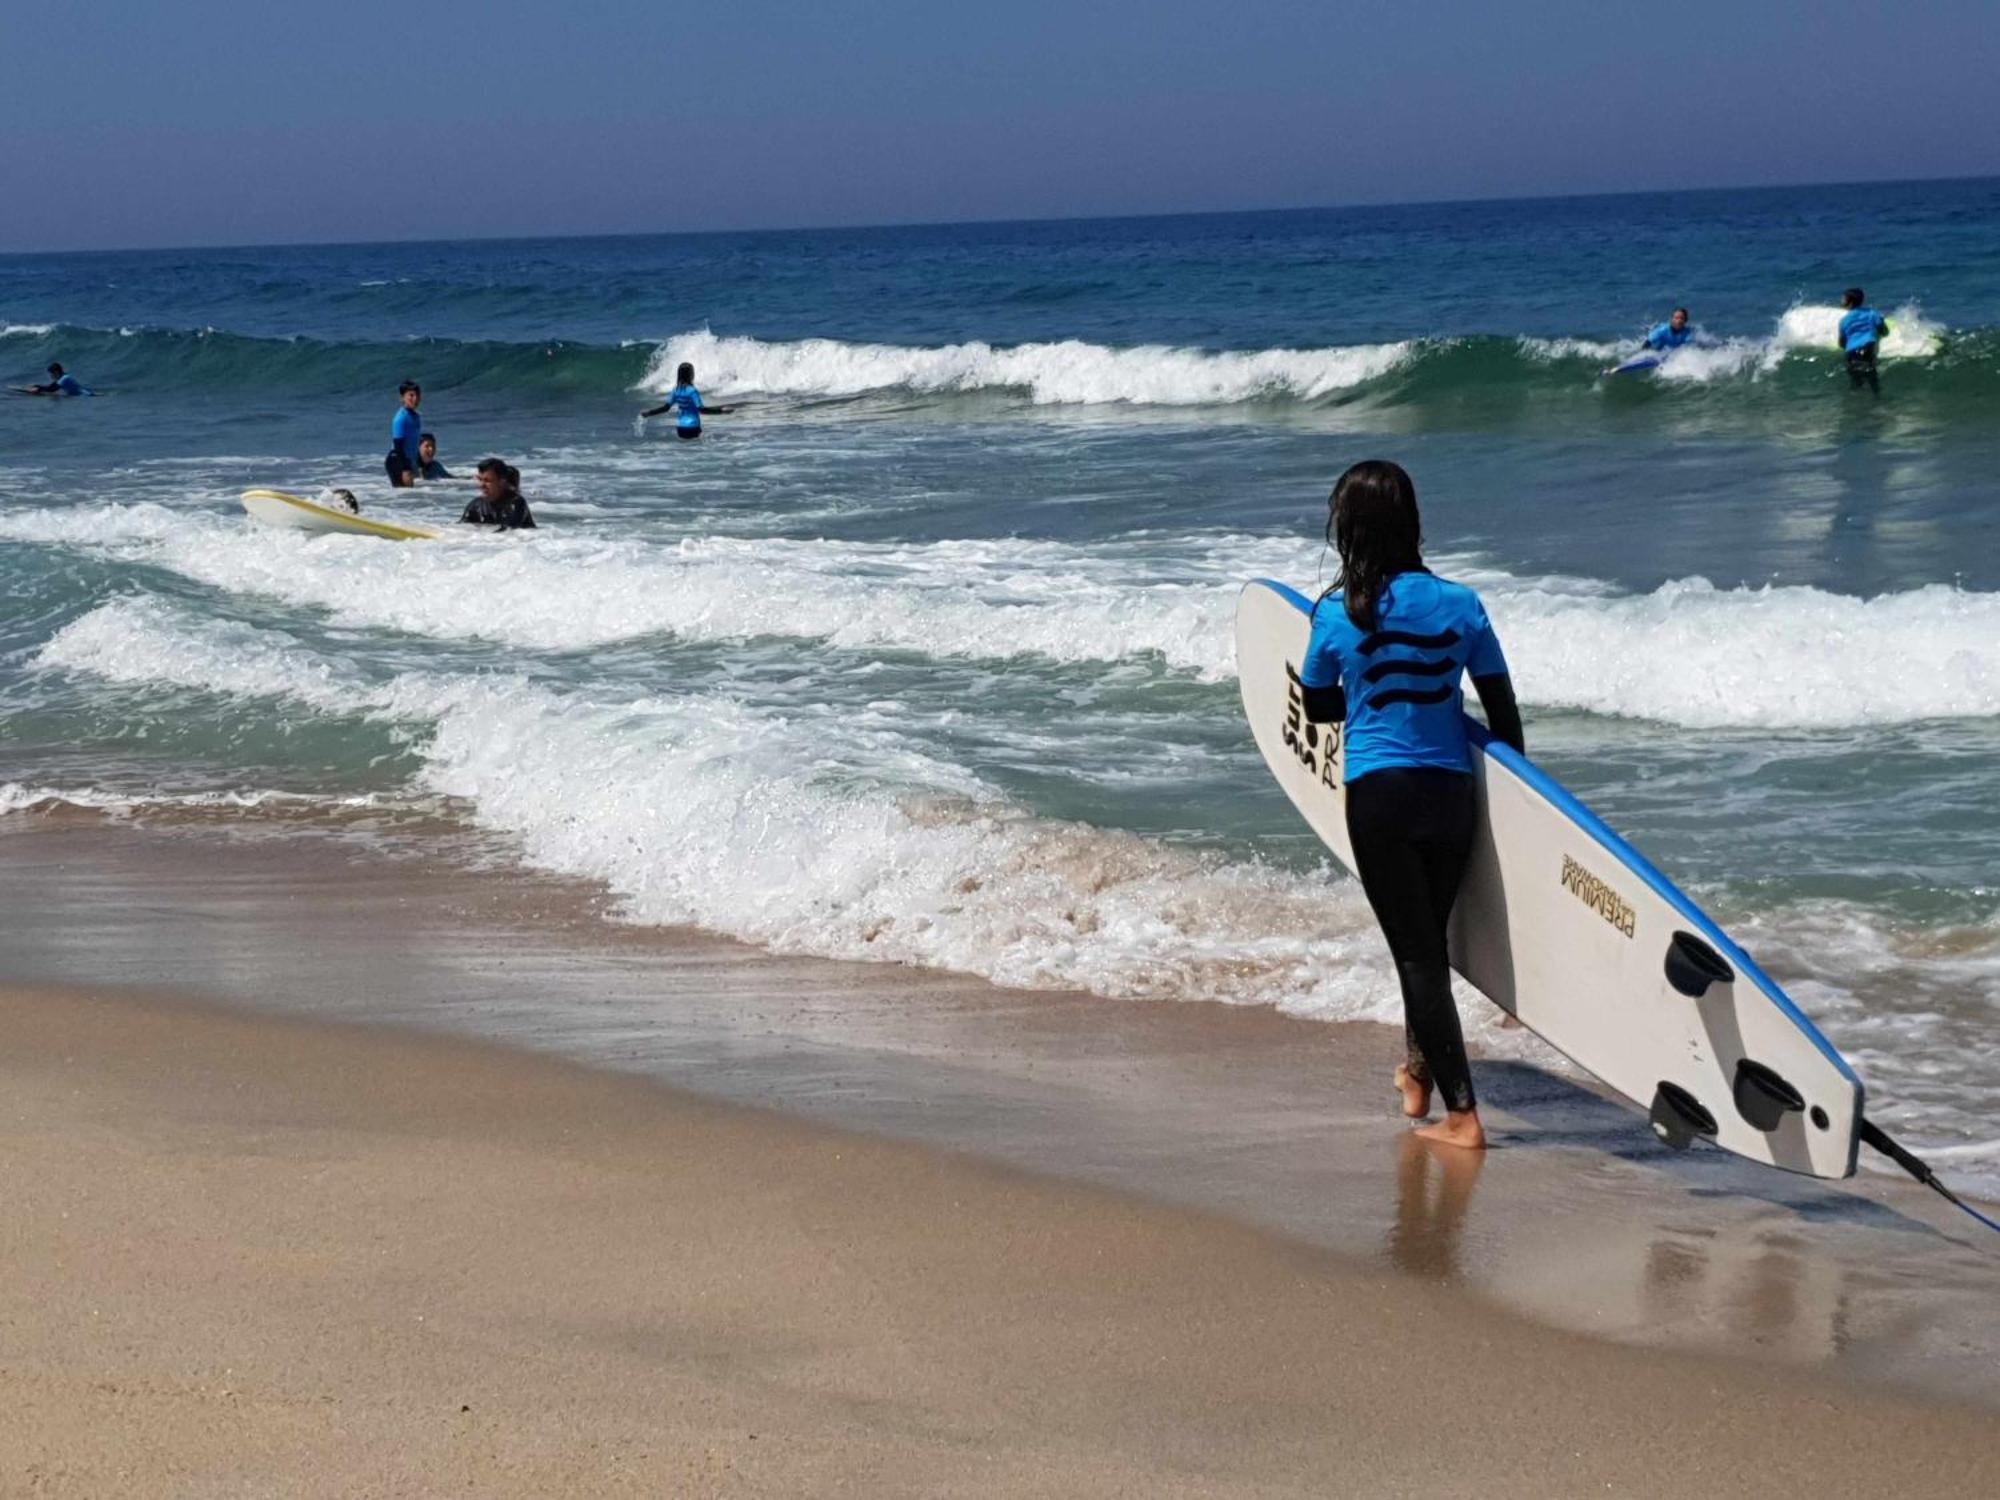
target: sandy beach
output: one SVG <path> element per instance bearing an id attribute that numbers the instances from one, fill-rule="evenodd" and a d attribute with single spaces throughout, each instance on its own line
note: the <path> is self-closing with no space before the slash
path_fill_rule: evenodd
<path id="1" fill-rule="evenodd" d="M 1717 1197 L 1704 1231 L 1655 1177 L 1653 1216 L 1577 1233 L 1580 1214 L 1607 1201 L 1553 1188 L 1547 1154 L 1506 1148 L 1471 1166 L 1342 1123 L 1369 1115 L 1341 1037 L 1320 1045 L 1312 1099 L 1275 1062 L 1297 1046 L 1280 1017 L 1215 1007 L 1077 1005 L 894 970 L 771 959 L 728 944 L 606 927 L 575 887 L 352 857 L 318 844 L 13 818 L 3 846 L 13 928 L 3 952 L 7 1263 L 1 1488 L 29 1493 L 1564 1494 L 1809 1484 L 1823 1494 L 2000 1481 L 1988 1384 L 1921 1379 L 1986 1360 L 1975 1253 L 1868 1197 L 1847 1235 L 1903 1248 L 1871 1282 L 1807 1247 L 1799 1213 Z M 1658 1322 L 1705 1307 L 1716 1329 L 1675 1340 L 1620 1311 L 1627 1244 L 1642 1244 Z M 1596 1338 L 1539 1319 L 1529 1256 L 1607 1318 Z M 1254 1168 L 1317 1141 L 1321 1168 L 1310 1189 Z M 917 1039 L 897 1051 L 869 1032 L 868 992 Z M 625 1071 L 410 1029 L 483 1032 Z M 558 987 L 585 1016 L 568 1034 L 547 1022 Z M 658 1018 L 640 1039 L 619 976 Z M 1576 1253 L 1549 1255 L 1552 1204 Z M 1289 1215 L 1270 1200 L 1295 1189 L 1321 1197 Z M 1927 1256 L 1939 1286 L 1911 1287 Z"/>
<path id="2" fill-rule="evenodd" d="M 7 1488 L 31 1493 L 1008 1494 L 1566 1494 L 1809 1484 L 1824 1493 L 2000 1482 L 1989 1415 L 1912 1404 L 1774 1372 L 1624 1350 L 1526 1325 L 1412 1278 L 1387 1277 L 1228 1223 L 666 1091 L 656 1086 L 473 1044 L 229 1014 L 158 997 L 15 990 L 5 996 L 7 1260 L 4 1449 Z"/>

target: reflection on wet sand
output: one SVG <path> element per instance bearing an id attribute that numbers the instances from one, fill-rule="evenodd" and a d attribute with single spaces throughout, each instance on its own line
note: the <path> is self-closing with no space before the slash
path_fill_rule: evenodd
<path id="1" fill-rule="evenodd" d="M 1397 1211 L 1388 1235 L 1388 1252 L 1393 1263 L 1406 1272 L 1433 1280 L 1456 1280 L 1460 1274 L 1459 1259 L 1462 1225 L 1487 1153 L 1429 1144 L 1411 1132 L 1399 1139 L 1396 1173 Z"/>

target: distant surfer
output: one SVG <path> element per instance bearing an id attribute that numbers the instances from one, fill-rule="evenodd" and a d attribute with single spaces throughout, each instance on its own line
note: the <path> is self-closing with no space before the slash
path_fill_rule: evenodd
<path id="1" fill-rule="evenodd" d="M 477 472 L 480 494 L 468 504 L 460 518 L 461 523 L 495 527 L 501 531 L 538 528 L 519 487 L 519 470 L 497 458 L 490 457 L 478 463 Z"/>
<path id="2" fill-rule="evenodd" d="M 437 459 L 437 441 L 434 434 L 426 431 L 419 440 L 417 474 L 424 480 L 450 479 L 455 476 Z"/>
<path id="3" fill-rule="evenodd" d="M 51 363 L 47 368 L 48 382 L 16 388 L 24 394 L 55 396 L 90 396 L 94 393 L 65 371 L 61 363 Z"/>
<path id="4" fill-rule="evenodd" d="M 1844 292 L 1841 303 L 1845 312 L 1839 323 L 1837 337 L 1843 353 L 1852 388 L 1859 389 L 1865 384 L 1872 393 L 1879 395 L 1879 379 L 1877 364 L 1881 339 L 1891 331 L 1888 320 L 1866 303 L 1865 291 L 1859 287 L 1851 287 Z"/>
<path id="5" fill-rule="evenodd" d="M 1470 673 L 1494 737 L 1521 751 L 1524 741 L 1521 719 L 1503 653 L 1478 596 L 1470 587 L 1433 576 L 1421 559 L 1421 528 L 1413 481 L 1399 465 L 1379 460 L 1357 463 L 1342 475 L 1330 496 L 1326 535 L 1340 557 L 1340 575 L 1314 606 L 1310 639 L 1298 673 L 1306 718 L 1316 723 L 1345 723 L 1345 814 L 1359 878 L 1392 952 L 1405 1005 L 1407 1060 L 1394 1075 L 1405 1117 L 1426 1118 L 1434 1089 L 1442 1095 L 1448 1116 L 1415 1132 L 1429 1140 L 1474 1149 L 1485 1147 L 1459 1018 L 1450 986 L 1446 928 L 1472 846 L 1477 815 L 1470 747 L 1463 727 L 1461 677 Z"/>
<path id="6" fill-rule="evenodd" d="M 1690 325 L 1689 312 L 1685 307 L 1676 307 L 1672 312 L 1668 321 L 1655 325 L 1643 341 L 1644 350 L 1664 354 L 1694 341 L 1694 333 Z"/>
<path id="7" fill-rule="evenodd" d="M 702 435 L 701 418 L 706 414 L 729 414 L 729 406 L 704 406 L 700 393 L 694 384 L 695 373 L 693 363 L 683 362 L 678 367 L 675 386 L 661 405 L 641 413 L 642 419 L 676 411 L 676 437 L 683 440 L 699 439 Z"/>
<path id="8" fill-rule="evenodd" d="M 392 420 L 392 443 L 385 460 L 385 467 L 391 486 L 411 487 L 421 470 L 420 445 L 422 433 L 422 422 L 418 413 L 421 401 L 421 387 L 415 382 L 406 380 L 398 387 L 399 406 Z"/>

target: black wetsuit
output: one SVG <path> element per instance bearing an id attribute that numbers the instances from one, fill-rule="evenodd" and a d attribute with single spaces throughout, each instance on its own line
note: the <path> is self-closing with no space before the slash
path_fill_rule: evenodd
<path id="1" fill-rule="evenodd" d="M 1460 674 L 1471 672 L 1495 738 L 1520 749 L 1523 731 L 1509 676 L 1484 611 L 1471 591 L 1414 569 L 1393 579 L 1378 602 L 1377 621 L 1365 629 L 1354 624 L 1334 594 L 1314 611 L 1314 630 L 1299 676 L 1302 714 L 1313 723 L 1346 723 L 1346 818 L 1357 873 L 1391 950 L 1405 1004 L 1408 1067 L 1413 1080 L 1434 1085 L 1451 1112 L 1470 1111 L 1476 1103 L 1460 1020 L 1450 988 L 1447 927 L 1475 834 L 1476 800 L 1460 710 Z"/>
<path id="2" fill-rule="evenodd" d="M 501 530 L 524 529 L 536 529 L 536 523 L 523 497 L 517 492 L 490 501 L 483 495 L 471 501 L 461 516 L 461 523 L 493 526 Z"/>

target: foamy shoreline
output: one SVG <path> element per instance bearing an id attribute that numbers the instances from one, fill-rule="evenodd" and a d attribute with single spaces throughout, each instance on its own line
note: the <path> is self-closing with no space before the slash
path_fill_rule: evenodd
<path id="1" fill-rule="evenodd" d="M 1999 1272 L 1927 1193 L 1886 1177 L 1825 1185 L 1756 1169 L 1709 1152 L 1678 1157 L 1653 1147 L 1635 1115 L 1543 1070 L 1488 1059 L 1481 1074 L 1500 1149 L 1455 1177 L 1408 1150 L 1383 1085 L 1396 1048 L 1388 1028 L 1303 1023 L 1265 1010 L 997 990 L 976 980 L 907 968 L 780 958 L 694 933 L 606 925 L 593 888 L 497 869 L 479 873 L 251 822 L 221 839 L 200 820 L 120 827 L 29 813 L 4 824 L 0 892 L 15 917 L 0 980 L 174 987 L 251 1010 L 506 1041 L 835 1127 L 898 1138 L 1231 1218 L 1335 1251 L 1363 1268 L 1447 1283 L 1484 1304 L 1613 1341 L 2000 1405 Z"/>

